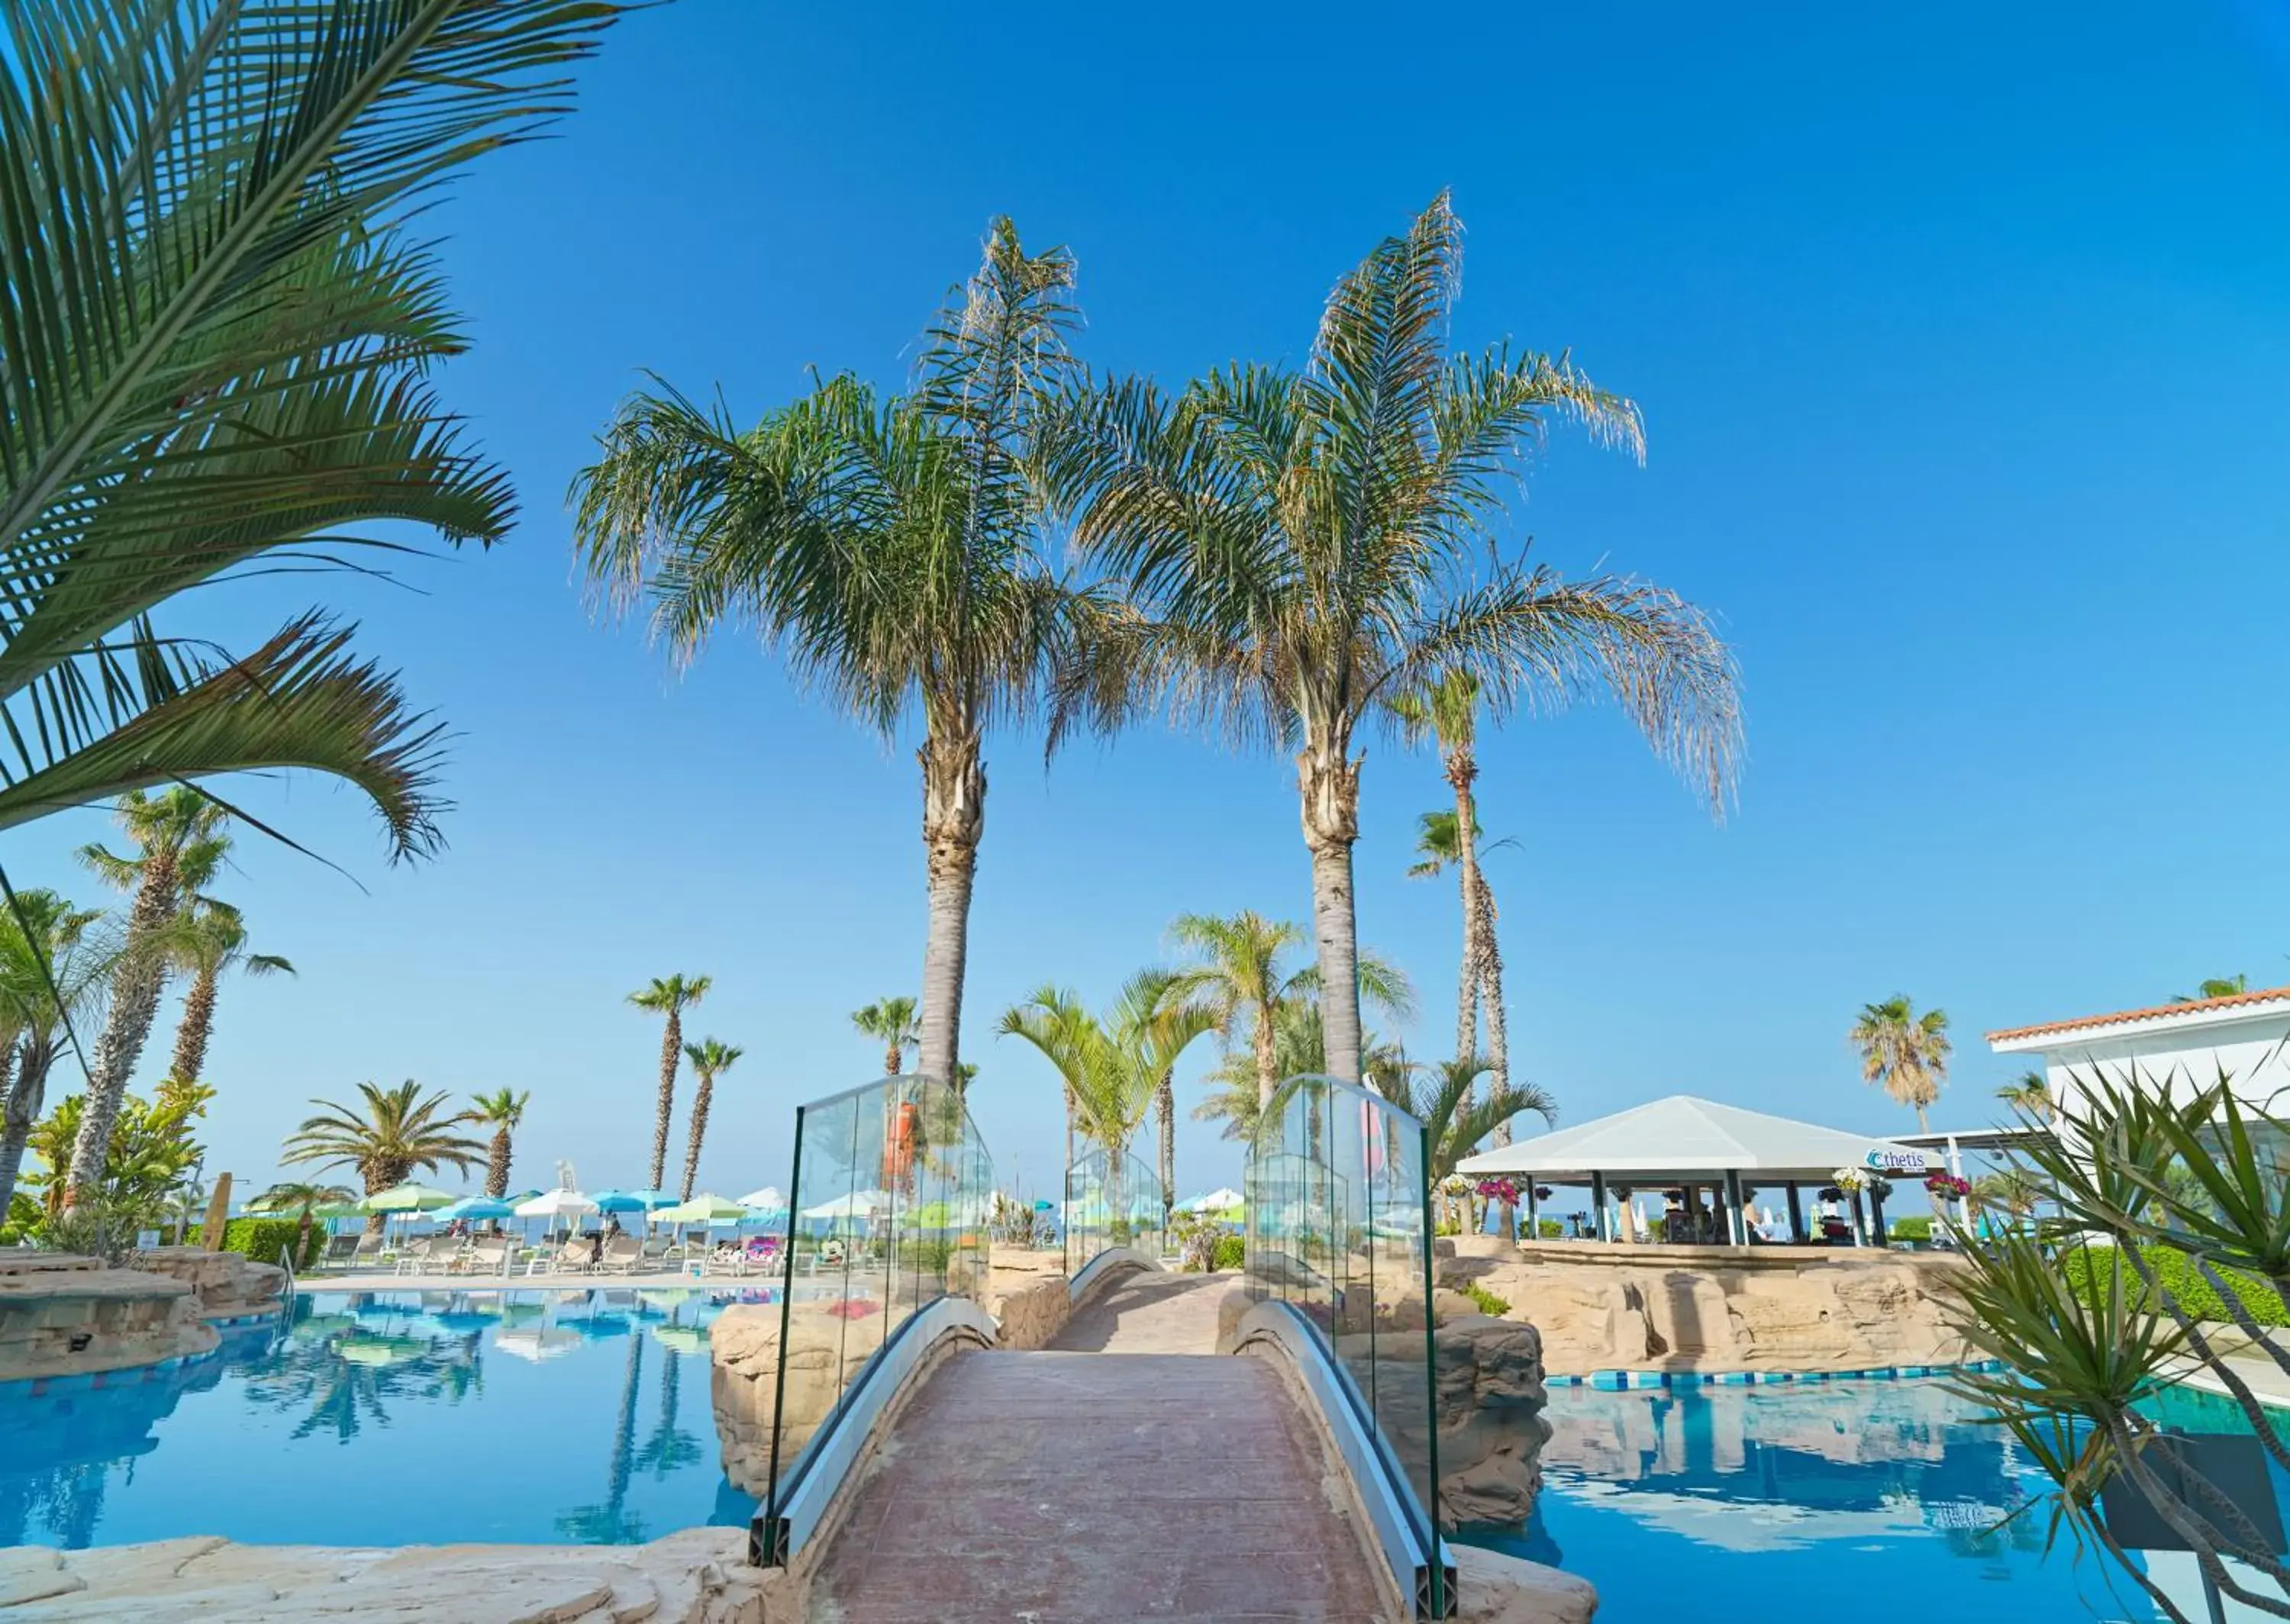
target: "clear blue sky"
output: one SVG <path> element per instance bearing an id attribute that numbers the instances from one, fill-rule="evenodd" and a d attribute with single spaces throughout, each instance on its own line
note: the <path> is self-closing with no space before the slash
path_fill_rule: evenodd
<path id="1" fill-rule="evenodd" d="M 1860 1003 L 1899 989 L 1951 1012 L 1959 1046 L 1946 1122 L 1984 1122 L 2006 1066 L 1982 1029 L 2148 1001 L 2214 972 L 2290 982 L 2283 868 L 2268 855 L 2290 780 L 2278 721 L 2290 500 L 2290 36 L 2249 4 L 1449 6 L 1396 28 L 1389 7 L 1173 5 L 1136 22 L 1074 7 L 1005 6 L 990 32 L 935 8 L 680 0 L 617 28 L 560 138 L 491 160 L 434 216 L 476 341 L 448 387 L 518 479 L 527 517 L 506 548 L 404 572 L 418 593 L 341 579 L 322 586 L 455 730 L 450 848 L 435 864 L 392 871 L 356 803 L 318 782 L 244 792 L 371 889 L 252 838 L 227 890 L 300 979 L 233 985 L 220 1012 L 210 1165 L 262 1180 L 303 1101 L 369 1079 L 533 1091 L 520 1176 L 569 1155 L 590 1188 L 641 1179 L 659 1034 L 621 995 L 671 969 L 716 976 L 693 1028 L 747 1047 L 718 1100 L 704 1181 L 731 1195 L 783 1175 L 795 1103 L 873 1075 L 845 1012 L 918 980 L 923 886 L 911 741 L 888 749 L 801 698 L 754 648 L 725 642 L 680 683 L 635 633 L 592 627 L 571 583 L 564 490 L 614 404 L 648 368 L 752 415 L 800 390 L 810 365 L 900 378 L 913 339 L 997 212 L 1078 254 L 1089 360 L 1178 379 L 1230 358 L 1298 359 L 1330 280 L 1445 185 L 1470 228 L 1457 340 L 1558 348 L 1646 410 L 1646 467 L 1557 437 L 1520 519 L 1554 565 L 1644 573 L 1720 614 L 1744 668 L 1750 751 L 1737 815 L 1715 828 L 1611 710 L 1513 725 L 1485 747 L 1485 819 L 1520 844 L 1493 859 L 1521 1068 L 1578 1119 L 1677 1090 L 1878 1130 L 1910 1118 L 1862 1087 L 1842 1036 Z M 1030 740 L 997 740 L 965 1012 L 981 1123 L 1008 1170 L 1037 1185 L 1058 1165 L 1057 1095 L 1042 1063 L 988 1035 L 999 1010 L 1047 976 L 1106 998 L 1181 908 L 1305 914 L 1309 893 L 1289 765 L 1150 731 L 1041 764 Z M 1453 891 L 1403 878 L 1413 816 L 1445 795 L 1432 763 L 1372 748 L 1357 860 L 1362 935 L 1412 970 L 1425 995 L 1419 1053 L 1445 1043 L 1457 933 Z M 7 843 L 15 877 L 97 889 L 64 860 L 93 818 L 35 826 Z M 196 628 L 243 634 L 300 600 L 268 584 L 197 600 Z M 1189 1123 L 1179 1148 L 1185 1193 L 1237 1176 L 1237 1155 Z"/>

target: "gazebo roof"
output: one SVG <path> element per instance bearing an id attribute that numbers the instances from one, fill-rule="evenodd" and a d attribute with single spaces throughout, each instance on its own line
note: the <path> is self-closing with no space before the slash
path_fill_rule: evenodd
<path id="1" fill-rule="evenodd" d="M 1914 1178 L 1940 1164 L 1925 1152 L 1892 1140 L 1855 1134 L 1685 1095 L 1673 1095 L 1591 1121 L 1462 1159 L 1457 1170 L 1465 1174 L 1524 1173 L 1541 1178 L 1581 1178 L 1596 1173 L 1640 1183 L 1701 1179 L 1728 1171 L 1759 1174 L 1764 1180 L 1828 1179 L 1836 1168 L 1849 1166 Z"/>

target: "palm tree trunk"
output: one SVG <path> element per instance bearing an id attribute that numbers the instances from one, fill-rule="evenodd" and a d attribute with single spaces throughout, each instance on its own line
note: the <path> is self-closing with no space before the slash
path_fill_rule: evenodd
<path id="1" fill-rule="evenodd" d="M 1480 939 L 1475 953 L 1486 1020 L 1487 1048 L 1492 1087 L 1499 1092 L 1509 1085 L 1508 1033 L 1502 978 L 1502 962 L 1495 930 L 1496 910 L 1483 873 L 1476 876 L 1479 900 L 1477 913 Z M 1490 1139 L 1496 1148 L 1512 1143 L 1511 1121 L 1508 1117 L 1494 1126 Z M 1506 1202 L 1502 1209 L 1502 1232 L 1509 1236 L 1515 1228 L 1515 1208 Z"/>
<path id="2" fill-rule="evenodd" d="M 923 836 L 926 854 L 928 921 L 922 982 L 917 1071 L 951 1087 L 958 1082 L 959 1028 L 966 958 L 966 927 L 983 821 L 987 781 L 975 729 L 950 740 L 932 734 L 917 753 L 924 780 Z"/>
<path id="3" fill-rule="evenodd" d="M 681 1055 L 680 1012 L 672 1007 L 667 1012 L 656 1109 L 655 1131 L 648 1188 L 661 1189 L 671 1128 L 675 1084 Z"/>
<path id="4" fill-rule="evenodd" d="M 74 1148 L 71 1172 L 65 1198 L 67 1206 L 100 1185 L 113 1126 L 130 1077 L 145 1045 L 164 988 L 166 964 L 153 945 L 179 907 L 176 862 L 173 852 L 162 847 L 148 852 L 130 916 L 125 948 L 113 976 L 109 1012 L 92 1053 L 89 1086 Z"/>
<path id="5" fill-rule="evenodd" d="M 1258 1088 L 1258 1105 L 1260 1112 L 1268 1105 L 1280 1080 L 1277 1075 L 1277 1054 L 1275 1004 L 1269 996 L 1256 1010 L 1253 1018 L 1253 1042 Z"/>
<path id="6" fill-rule="evenodd" d="M 1361 1081 L 1362 1027 L 1357 972 L 1357 949 L 1351 848 L 1357 836 L 1357 796 L 1360 763 L 1347 758 L 1344 741 L 1309 748 L 1298 761 L 1303 830 L 1312 860 L 1314 922 L 1320 981 L 1320 1005 L 1325 1065 L 1330 1075 L 1355 1084 Z"/>
<path id="7" fill-rule="evenodd" d="M 37 1114 L 39 1101 L 33 1096 L 37 1085 L 28 1067 L 20 1070 L 20 1051 L 12 1040 L 0 1056 L 0 1224 L 5 1223 L 20 1168 L 24 1148 Z"/>
<path id="8" fill-rule="evenodd" d="M 177 1031 L 170 1075 L 186 1087 L 198 1083 L 211 1037 L 220 972 L 212 966 L 200 970 L 188 991 Z"/>
<path id="9" fill-rule="evenodd" d="M 692 1198 L 712 1098 L 712 1076 L 704 1071 L 698 1071 L 698 1082 L 691 1108 L 686 1159 L 682 1182 L 680 1199 L 688 1202 Z"/>
<path id="10" fill-rule="evenodd" d="M 902 1047 L 895 1042 L 887 1046 L 885 1055 L 885 1076 L 901 1076 L 903 1057 Z"/>
<path id="11" fill-rule="evenodd" d="M 1476 818 L 1472 783 L 1476 776 L 1476 764 L 1467 751 L 1457 750 L 1447 755 L 1446 773 L 1455 796 L 1458 858 L 1463 925 L 1463 971 L 1460 977 L 1455 1057 L 1461 1059 L 1478 1052 L 1478 1004 L 1485 968 L 1477 962 L 1481 935 L 1481 885 L 1476 852 Z"/>
<path id="12" fill-rule="evenodd" d="M 1157 1092 L 1157 1108 L 1158 1114 L 1158 1172 L 1162 1194 L 1163 1230 L 1165 1235 L 1173 1213 L 1174 1167 L 1173 1078 L 1169 1075 L 1163 1077 Z"/>
<path id="13" fill-rule="evenodd" d="M 511 1131 L 504 1125 L 495 1132 L 489 1148 L 486 1196 L 498 1199 L 506 1196 L 511 1168 L 513 1149 Z"/>

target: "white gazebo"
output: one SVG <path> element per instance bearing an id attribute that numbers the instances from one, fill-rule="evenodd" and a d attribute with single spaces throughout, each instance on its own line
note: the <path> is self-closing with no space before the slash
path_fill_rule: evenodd
<path id="1" fill-rule="evenodd" d="M 1793 1234 L 1806 1238 L 1798 1188 L 1802 1184 L 1830 1185 L 1840 1169 L 1854 1169 L 1876 1177 L 1921 1179 L 1938 1164 L 1923 1150 L 1892 1140 L 1856 1134 L 1685 1095 L 1676 1095 L 1465 1158 L 1456 1167 L 1462 1175 L 1520 1175 L 1528 1181 L 1528 1218 L 1532 1226 L 1538 1208 L 1532 1187 L 1541 1182 L 1589 1185 L 1600 1240 L 1613 1239 L 1606 1193 L 1611 1186 L 1680 1188 L 1691 1212 L 1694 1188 L 1706 1185 L 1719 1195 L 1730 1244 L 1748 1241 L 1743 1188 L 1786 1186 Z M 1873 1204 L 1874 1233 L 1883 1234 L 1881 1204 Z"/>

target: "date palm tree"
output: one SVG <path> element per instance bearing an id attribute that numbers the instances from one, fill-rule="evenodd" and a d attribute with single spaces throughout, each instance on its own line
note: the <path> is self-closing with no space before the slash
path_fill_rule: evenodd
<path id="1" fill-rule="evenodd" d="M 87 1018 L 102 997 L 117 946 L 94 927 L 103 916 L 100 910 L 79 910 L 52 890 L 28 890 L 17 893 L 14 910 L 0 916 L 0 1215 L 8 1212 L 28 1141 L 44 1109 L 47 1077 L 64 1043 L 68 1021 Z"/>
<path id="2" fill-rule="evenodd" d="M 516 1091 L 504 1087 L 492 1092 L 476 1094 L 465 1119 L 474 1125 L 494 1129 L 488 1148 L 485 1195 L 496 1198 L 505 1197 L 508 1192 L 513 1154 L 513 1133 L 520 1126 L 530 1099 L 530 1091 Z"/>
<path id="3" fill-rule="evenodd" d="M 696 1044 L 686 1044 L 685 1052 L 695 1073 L 696 1085 L 691 1109 L 686 1158 L 679 1198 L 691 1201 L 709 1114 L 715 1081 L 741 1058 L 745 1051 L 710 1036 Z"/>
<path id="4" fill-rule="evenodd" d="M 308 1181 L 288 1181 L 273 1184 L 248 1203 L 249 1210 L 275 1213 L 293 1212 L 299 1219 L 292 1256 L 299 1260 L 304 1257 L 315 1212 L 320 1206 L 344 1206 L 357 1199 L 354 1192 L 343 1186 Z"/>
<path id="5" fill-rule="evenodd" d="M 915 998 L 901 996 L 881 999 L 852 1013 L 850 1020 L 857 1033 L 884 1044 L 885 1076 L 898 1076 L 902 1070 L 906 1052 L 919 1044 L 918 1005 Z"/>
<path id="6" fill-rule="evenodd" d="M 1890 998 L 1865 1005 L 1848 1035 L 1848 1041 L 1861 1058 L 1863 1083 L 1882 1087 L 1892 1100 L 1916 1110 L 1921 1132 L 1929 1132 L 1927 1108 L 1935 1102 L 1944 1084 L 1951 1049 L 1947 1012 L 1936 1007 L 1918 1016 L 1908 995 L 1896 994 Z"/>
<path id="7" fill-rule="evenodd" d="M 664 1017 L 664 1032 L 661 1058 L 653 1143 L 648 1189 L 663 1189 L 677 1075 L 683 1054 L 681 1016 L 684 1010 L 701 1002 L 712 986 L 712 976 L 688 977 L 678 973 L 664 978 L 655 978 L 647 988 L 628 996 L 629 1004 Z"/>
<path id="8" fill-rule="evenodd" d="M 912 392 L 884 398 L 852 375 L 836 376 L 745 432 L 674 391 L 630 398 L 605 433 L 601 457 L 575 481 L 575 545 L 603 608 L 621 612 L 648 597 L 653 629 L 685 662 L 725 623 L 751 627 L 784 652 L 796 675 L 887 740 L 918 716 L 928 900 L 917 1061 L 921 1073 L 950 1083 L 957 1075 L 968 915 L 986 805 L 985 733 L 1029 718 L 1101 605 L 1071 588 L 1039 556 L 1040 504 L 1026 471 L 1040 403 L 1071 374 L 1073 260 L 1061 249 L 1029 255 L 1007 219 L 993 223 L 980 270 L 954 296 L 925 341 Z"/>
<path id="9" fill-rule="evenodd" d="M 464 347 L 432 255 L 404 233 L 425 193 L 477 155 L 531 134 L 570 105 L 562 68 L 586 53 L 621 7 L 543 0 L 349 0 L 316 9 L 278 0 L 112 0 L 102 5 L 26 0 L 0 13 L 0 303 L 10 314 L 0 406 L 0 569 L 9 583 L 0 625 L 0 829 L 116 796 L 274 766 L 330 773 L 357 788 L 380 813 L 395 857 L 433 848 L 435 724 L 408 709 L 394 676 L 349 655 L 350 630 L 306 611 L 240 657 L 159 624 L 177 598 L 228 575 L 323 566 L 380 521 L 408 521 L 456 542 L 505 534 L 514 508 L 504 475 L 480 458 L 432 388 L 437 362 Z M 149 1024 L 148 956 L 132 953 L 118 1020 L 94 1052 L 84 1130 L 100 1147 Z M 172 894 L 164 872 L 151 875 L 151 902 Z"/>
<path id="10" fill-rule="evenodd" d="M 1308 1067 L 1283 1063 L 1280 1048 L 1281 1010 L 1299 1004 L 1316 1010 L 1321 972 L 1316 964 L 1288 971 L 1281 956 L 1304 941 L 1301 927 L 1245 910 L 1229 916 L 1180 915 L 1168 928 L 1170 943 L 1199 961 L 1179 971 L 1184 997 L 1201 1002 L 1210 1012 L 1217 1032 L 1229 1046 L 1245 1029 L 1253 1060 L 1259 1107 L 1268 1101 L 1280 1080 L 1301 1070 L 1320 1070 L 1318 1062 Z M 1364 995 L 1397 1020 L 1412 1015 L 1413 989 L 1404 972 L 1370 950 L 1356 955 L 1358 982 Z"/>
<path id="11" fill-rule="evenodd" d="M 1153 1100 L 1158 1128 L 1157 1173 L 1161 1188 L 1163 1228 L 1165 1232 L 1173 1210 L 1175 1183 L 1174 1099 L 1173 1075 L 1176 1062 L 1195 1040 L 1216 1029 L 1216 1015 L 1205 1002 L 1192 996 L 1189 979 L 1176 972 L 1155 967 L 1139 972 L 1125 984 L 1112 1012 L 1116 1040 L 1134 1053 L 1136 1064 L 1154 1080 Z"/>
<path id="12" fill-rule="evenodd" d="M 122 858 L 97 843 L 80 848 L 79 859 L 107 883 L 132 894 L 123 948 L 114 969 L 108 1015 L 90 1057 L 89 1085 L 79 1123 L 82 1138 L 72 1156 L 73 1165 L 92 1171 L 101 1167 L 101 1152 L 153 1024 L 172 963 L 174 929 L 188 900 L 213 878 L 230 850 L 227 810 L 193 787 L 173 786 L 154 796 L 137 789 L 119 797 L 115 813 L 138 855 Z M 86 1184 L 67 1187 L 67 1204 L 79 1188 L 91 1188 L 97 1174 L 90 1171 Z"/>
<path id="13" fill-rule="evenodd" d="M 1431 740 L 1441 751 L 1444 770 L 1455 798 L 1453 814 L 1423 814 L 1419 820 L 1418 863 L 1409 870 L 1411 877 L 1431 877 L 1452 865 L 1457 869 L 1461 889 L 1463 943 L 1458 996 L 1455 1054 L 1480 1053 L 1479 1012 L 1488 978 L 1481 955 L 1493 932 L 1484 916 L 1489 905 L 1478 861 L 1479 823 L 1475 806 L 1476 744 L 1479 682 L 1469 670 L 1455 670 L 1416 689 L 1397 693 L 1389 703 L 1408 744 Z M 1491 1025 L 1502 1025 L 1499 991 L 1490 1015 Z M 1486 1051 L 1493 1060 L 1495 1046 L 1491 1040 Z"/>
<path id="14" fill-rule="evenodd" d="M 212 1035 L 220 982 L 224 973 L 234 966 L 251 975 L 295 974 L 293 964 L 282 956 L 248 952 L 248 935 L 240 909 L 212 898 L 191 895 L 165 940 L 167 956 L 175 967 L 192 976 L 176 1035 L 169 1076 L 185 1085 L 198 1084 Z"/>
<path id="15" fill-rule="evenodd" d="M 285 1143 L 283 1162 L 356 1170 L 369 1197 L 403 1182 L 417 1169 L 433 1171 L 446 1164 L 463 1172 L 484 1159 L 486 1148 L 481 1141 L 455 1132 L 469 1117 L 447 1111 L 448 1092 L 441 1088 L 423 1097 L 418 1082 L 409 1080 L 387 1091 L 369 1082 L 357 1084 L 360 1102 L 348 1105 L 314 1098 L 311 1102 L 323 1109 L 303 1121 Z M 368 1229 L 378 1232 L 384 1224 L 383 1214 L 369 1215 Z"/>
<path id="16" fill-rule="evenodd" d="M 2009 1083 L 1996 1089 L 1996 1097 L 2016 1113 L 2027 1116 L 2038 1122 L 2048 1121 L 2056 1115 L 2057 1103 L 2052 1093 L 2047 1077 L 2042 1070 L 2028 1069 Z"/>
<path id="17" fill-rule="evenodd" d="M 1461 228 L 1444 193 L 1400 236 L 1387 240 L 1336 284 L 1302 370 L 1234 364 L 1170 395 L 1149 380 L 1115 380 L 1080 394 L 1045 437 L 1045 479 L 1073 517 L 1079 554 L 1125 585 L 1135 609 L 1093 641 L 1085 695 L 1101 726 L 1152 705 L 1206 724 L 1237 742 L 1293 749 L 1313 883 L 1314 925 L 1330 1071 L 1357 1081 L 1363 1036 L 1352 868 L 1362 761 L 1355 742 L 1389 700 L 1461 670 L 1473 674 L 1492 715 L 1517 701 L 1609 692 L 1717 811 L 1732 785 L 1741 732 L 1733 660 L 1704 616 L 1673 594 L 1626 578 L 1573 582 L 1490 551 L 1502 480 L 1557 415 L 1583 422 L 1599 437 L 1637 452 L 1643 442 L 1637 409 L 1559 360 L 1499 347 L 1476 356 L 1445 353 L 1449 314 L 1458 289 Z"/>

